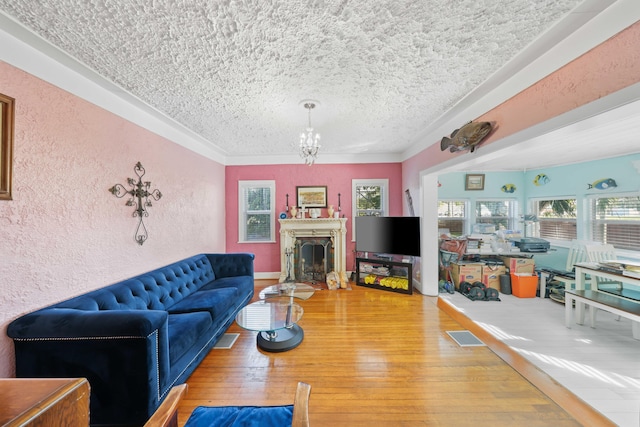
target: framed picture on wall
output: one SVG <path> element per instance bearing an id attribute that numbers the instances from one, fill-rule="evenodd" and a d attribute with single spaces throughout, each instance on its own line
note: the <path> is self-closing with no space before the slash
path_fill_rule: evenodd
<path id="1" fill-rule="evenodd" d="M 316 208 L 323 208 L 327 207 L 327 186 L 296 186 L 297 198 L 297 207 Z"/>
<path id="2" fill-rule="evenodd" d="M 466 174 L 465 183 L 465 190 L 468 191 L 480 190 L 484 190 L 484 186 L 485 176 L 484 174 Z"/>
<path id="3" fill-rule="evenodd" d="M 14 99 L 0 93 L 0 200 L 11 200 L 12 162 L 13 137 L 14 115 Z"/>

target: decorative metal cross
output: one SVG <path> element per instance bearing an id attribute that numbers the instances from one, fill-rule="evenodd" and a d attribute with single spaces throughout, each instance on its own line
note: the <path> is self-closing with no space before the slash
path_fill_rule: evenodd
<path id="1" fill-rule="evenodd" d="M 139 222 L 134 237 L 135 241 L 140 245 L 144 243 L 148 237 L 148 233 L 143 221 L 143 217 L 149 216 L 146 207 L 152 207 L 152 202 L 148 199 L 150 197 L 157 201 L 163 196 L 158 189 L 148 192 L 151 185 L 149 181 L 143 182 L 142 178 L 145 174 L 145 170 L 139 161 L 134 167 L 134 171 L 138 177 L 137 183 L 134 178 L 128 178 L 127 182 L 131 189 L 127 190 L 122 184 L 116 184 L 108 190 L 118 198 L 122 198 L 127 194 L 131 196 L 124 205 L 129 206 L 135 206 L 132 217 L 139 217 Z"/>

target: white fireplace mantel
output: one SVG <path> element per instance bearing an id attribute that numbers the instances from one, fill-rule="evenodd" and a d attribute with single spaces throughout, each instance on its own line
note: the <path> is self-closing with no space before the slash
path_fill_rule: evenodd
<path id="1" fill-rule="evenodd" d="M 334 252 L 333 262 L 334 260 L 333 270 L 340 275 L 345 273 L 346 263 L 346 218 L 292 219 L 279 219 L 280 226 L 281 258 L 281 271 L 279 282 L 284 282 L 288 276 L 295 281 L 295 267 L 293 264 L 293 256 L 291 256 L 291 264 L 289 267 L 290 271 L 287 272 L 287 258 L 286 254 L 287 250 L 293 251 L 297 237 L 326 237 L 331 238 Z"/>

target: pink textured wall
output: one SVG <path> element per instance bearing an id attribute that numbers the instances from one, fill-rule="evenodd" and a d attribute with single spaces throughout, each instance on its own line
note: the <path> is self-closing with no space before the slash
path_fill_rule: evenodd
<path id="1" fill-rule="evenodd" d="M 495 121 L 499 127 L 482 145 L 487 145 L 520 131 L 569 111 L 634 84 L 640 82 L 640 22 L 638 22 L 510 99 L 479 117 L 478 120 Z M 453 157 L 468 154 L 458 153 L 440 152 L 439 141 L 427 142 L 430 146 L 415 156 L 403 162 L 403 188 L 419 189 L 419 172 Z"/>
<path id="2" fill-rule="evenodd" d="M 390 203 L 390 215 L 403 215 L 403 191 L 401 185 L 401 165 L 397 163 L 383 163 L 379 164 L 349 164 L 331 165 L 315 164 L 310 167 L 303 164 L 295 165 L 229 166 L 226 169 L 227 216 L 226 220 L 227 236 L 226 252 L 251 252 L 256 254 L 255 266 L 256 272 L 280 272 L 280 247 L 279 224 L 276 225 L 277 242 L 273 243 L 238 243 L 238 180 L 276 180 L 276 204 L 278 213 L 285 210 L 286 202 L 286 194 L 289 194 L 289 206 L 296 205 L 296 186 L 327 186 L 328 203 L 338 209 L 338 193 L 341 194 L 341 211 L 347 218 L 347 268 L 351 271 L 354 261 L 352 235 L 352 202 L 351 197 L 352 179 L 389 179 Z M 326 216 L 326 210 L 322 209 L 322 216 Z"/>
<path id="3" fill-rule="evenodd" d="M 224 252 L 224 167 L 0 61 L 0 92 L 16 99 L 13 187 L 13 201 L 0 201 L 0 225 L 2 232 L 0 244 L 0 378 L 14 375 L 13 344 L 6 336 L 6 325 L 19 315 L 70 297 L 202 252 Z M 146 168 L 146 179 L 164 195 L 149 208 L 149 217 L 145 219 L 149 234 L 149 240 L 141 247 L 132 239 L 137 223 L 132 216 L 133 208 L 124 206 L 126 199 L 117 199 L 108 190 L 114 183 L 126 184 L 127 177 L 136 178 L 132 167 L 139 161 Z"/>

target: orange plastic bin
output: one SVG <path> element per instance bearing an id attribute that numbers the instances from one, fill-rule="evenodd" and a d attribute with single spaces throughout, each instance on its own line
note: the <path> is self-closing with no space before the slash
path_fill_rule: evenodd
<path id="1" fill-rule="evenodd" d="M 538 285 L 538 276 L 536 275 L 512 273 L 511 276 L 511 282 L 512 294 L 517 297 L 522 298 L 535 298 Z"/>

